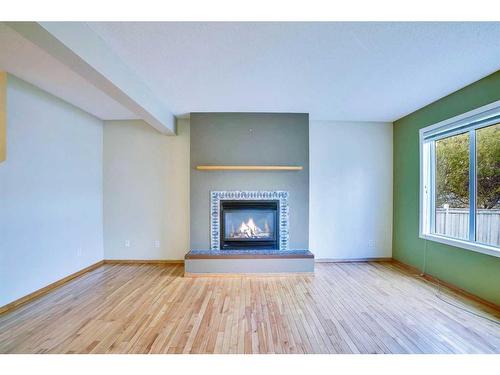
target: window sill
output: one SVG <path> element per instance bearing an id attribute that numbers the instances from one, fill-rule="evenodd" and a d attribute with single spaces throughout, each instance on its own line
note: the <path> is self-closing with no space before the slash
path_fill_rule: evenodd
<path id="1" fill-rule="evenodd" d="M 490 246 L 461 240 L 432 234 L 420 234 L 420 238 L 452 246 L 460 248 L 467 250 L 489 255 L 491 256 L 500 257 L 500 249 Z"/>

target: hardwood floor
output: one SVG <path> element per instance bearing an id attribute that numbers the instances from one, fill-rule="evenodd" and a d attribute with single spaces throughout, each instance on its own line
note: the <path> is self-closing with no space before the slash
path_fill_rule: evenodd
<path id="1" fill-rule="evenodd" d="M 45 296 L 0 317 L 0 353 L 500 353 L 500 326 L 446 303 L 442 299 L 499 322 L 499 312 L 444 290 L 440 300 L 435 286 L 413 276 L 392 262 L 316 264 L 316 276 L 206 278 L 184 278 L 182 264 L 105 265 L 74 280 Z"/>

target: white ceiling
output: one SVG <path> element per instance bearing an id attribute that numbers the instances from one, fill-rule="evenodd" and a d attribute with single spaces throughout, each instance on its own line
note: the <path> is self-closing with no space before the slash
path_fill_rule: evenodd
<path id="1" fill-rule="evenodd" d="M 175 115 L 198 111 L 309 112 L 312 119 L 363 121 L 393 121 L 481 78 L 500 69 L 500 23 L 189 23 L 161 23 L 106 22 L 89 24 L 111 49 L 157 96 Z M 0 25 L 0 67 L 31 82 L 104 119 L 134 118 L 134 114 L 104 94 L 68 68 L 5 26 Z"/>
<path id="2" fill-rule="evenodd" d="M 210 23 L 121 23 L 106 22 L 89 24 L 104 40 L 167 104 L 176 115 L 196 111 L 240 111 L 309 112 L 312 119 L 355 120 L 364 121 L 392 121 L 414 111 L 495 71 L 500 68 L 500 23 Z"/>

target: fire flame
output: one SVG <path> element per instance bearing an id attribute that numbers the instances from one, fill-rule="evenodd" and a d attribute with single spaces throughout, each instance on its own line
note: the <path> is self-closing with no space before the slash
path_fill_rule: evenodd
<path id="1" fill-rule="evenodd" d="M 257 235 L 263 231 L 255 224 L 255 223 L 252 217 L 250 217 L 248 221 L 246 223 L 244 222 L 243 221 L 238 229 L 238 231 L 248 237 L 253 237 Z"/>
<path id="2" fill-rule="evenodd" d="M 271 235 L 269 226 L 266 220 L 264 224 L 264 230 L 259 227 L 259 226 L 255 224 L 254 220 L 251 216 L 246 222 L 243 220 L 235 233 L 233 226 L 231 232 L 231 237 L 242 238 L 253 238 L 257 237 L 262 238 L 268 237 Z"/>

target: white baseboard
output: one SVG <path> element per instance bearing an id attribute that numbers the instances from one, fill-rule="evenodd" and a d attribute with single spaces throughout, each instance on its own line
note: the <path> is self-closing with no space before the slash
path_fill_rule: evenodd
<path id="1" fill-rule="evenodd" d="M 367 258 L 349 258 L 345 259 L 335 258 L 316 258 L 315 261 L 317 263 L 336 263 L 357 262 L 377 262 L 392 261 L 392 257 L 371 257 Z"/>

